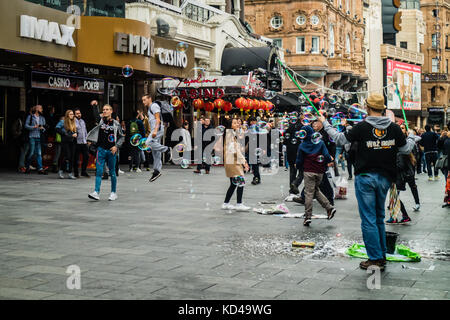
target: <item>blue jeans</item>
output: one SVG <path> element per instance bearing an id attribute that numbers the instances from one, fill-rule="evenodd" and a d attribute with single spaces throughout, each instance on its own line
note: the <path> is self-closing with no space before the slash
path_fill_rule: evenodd
<path id="1" fill-rule="evenodd" d="M 387 178 L 380 174 L 376 173 L 359 174 L 355 178 L 355 190 L 361 221 L 361 226 L 364 243 L 370 260 L 384 259 L 386 254 L 385 216 L 385 201 L 391 184 Z"/>
<path id="2" fill-rule="evenodd" d="M 26 165 L 27 169 L 30 165 L 34 155 L 36 154 L 36 158 L 38 166 L 37 170 L 39 170 L 43 168 L 42 162 L 41 147 L 41 143 L 40 138 L 30 138 L 29 142 L 30 148 L 29 154 L 26 163 Z"/>
<path id="3" fill-rule="evenodd" d="M 97 148 L 96 170 L 95 191 L 99 194 L 101 185 L 105 161 L 107 164 L 111 178 L 111 192 L 116 192 L 117 180 L 115 167 L 117 158 L 115 154 L 112 154 L 111 150 L 106 150 L 100 147 Z"/>

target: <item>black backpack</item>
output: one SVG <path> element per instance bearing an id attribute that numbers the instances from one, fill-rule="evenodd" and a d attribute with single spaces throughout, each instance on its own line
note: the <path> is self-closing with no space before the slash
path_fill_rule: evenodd
<path id="1" fill-rule="evenodd" d="M 161 118 L 161 121 L 164 123 L 173 122 L 173 108 L 167 101 L 163 101 L 155 100 L 154 103 L 158 104 L 161 110 L 160 114 Z M 149 111 L 153 114 L 150 106 Z"/>

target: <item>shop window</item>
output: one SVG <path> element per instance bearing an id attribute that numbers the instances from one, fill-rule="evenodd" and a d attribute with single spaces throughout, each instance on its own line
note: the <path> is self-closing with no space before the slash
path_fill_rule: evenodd
<path id="1" fill-rule="evenodd" d="M 296 48 L 296 53 L 300 53 L 301 54 L 305 53 L 305 37 L 297 37 Z"/>
<path id="2" fill-rule="evenodd" d="M 319 37 L 312 37 L 312 42 L 311 53 L 315 54 L 319 53 L 320 48 L 319 47 Z"/>

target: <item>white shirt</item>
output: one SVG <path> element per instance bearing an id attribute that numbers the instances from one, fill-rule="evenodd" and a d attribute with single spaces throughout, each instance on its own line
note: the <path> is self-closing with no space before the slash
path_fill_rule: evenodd
<path id="1" fill-rule="evenodd" d="M 156 126 L 156 119 L 155 115 L 156 113 L 160 113 L 160 121 L 161 119 L 159 130 L 164 130 L 164 125 L 162 121 L 161 114 L 161 110 L 160 106 L 156 103 L 152 103 L 148 111 L 149 122 L 152 133 L 153 132 Z"/>

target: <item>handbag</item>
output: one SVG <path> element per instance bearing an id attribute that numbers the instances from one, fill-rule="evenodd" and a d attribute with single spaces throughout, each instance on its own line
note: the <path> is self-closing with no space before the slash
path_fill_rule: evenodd
<path id="1" fill-rule="evenodd" d="M 442 154 L 436 162 L 435 167 L 436 170 L 441 170 L 448 167 L 448 156 Z"/>

